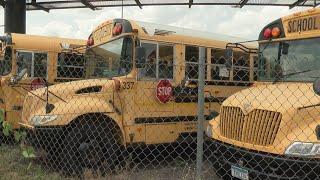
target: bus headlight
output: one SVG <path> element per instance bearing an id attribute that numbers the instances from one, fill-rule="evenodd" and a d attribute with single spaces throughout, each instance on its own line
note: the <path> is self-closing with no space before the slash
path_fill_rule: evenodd
<path id="1" fill-rule="evenodd" d="M 285 153 L 286 155 L 295 156 L 313 156 L 320 155 L 320 144 L 317 143 L 295 142 L 289 146 L 286 150 Z"/>
<path id="2" fill-rule="evenodd" d="M 206 135 L 211 138 L 212 136 L 212 126 L 209 124 L 208 123 L 205 133 Z"/>
<path id="3" fill-rule="evenodd" d="M 30 122 L 34 125 L 39 125 L 47 123 L 51 121 L 53 121 L 57 119 L 59 117 L 56 115 L 35 115 L 35 116 L 31 118 Z"/>

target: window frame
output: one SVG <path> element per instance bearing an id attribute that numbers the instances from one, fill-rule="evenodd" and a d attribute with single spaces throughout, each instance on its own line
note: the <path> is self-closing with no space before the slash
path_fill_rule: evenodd
<path id="1" fill-rule="evenodd" d="M 172 58 L 173 62 L 172 61 L 173 66 L 172 77 L 170 78 L 164 78 L 166 79 L 173 80 L 175 76 L 175 70 L 176 56 L 175 57 L 176 52 L 174 43 L 159 42 L 155 41 L 144 40 L 140 40 L 140 45 L 141 47 L 143 43 L 147 44 L 151 44 L 156 45 L 156 76 L 155 78 L 151 77 L 147 77 L 143 76 L 139 77 L 139 79 L 146 80 L 154 80 L 165 79 L 163 78 L 159 78 L 159 45 L 164 45 L 169 46 L 173 48 L 173 55 L 172 53 L 173 59 Z"/>
<path id="2" fill-rule="evenodd" d="M 16 60 L 15 64 L 16 66 L 16 74 L 17 72 L 17 61 L 18 53 L 31 53 L 32 57 L 31 62 L 31 76 L 27 78 L 44 78 L 42 77 L 34 77 L 34 57 L 35 57 L 34 55 L 35 53 L 40 54 L 46 54 L 47 58 L 46 59 L 46 75 L 45 79 L 48 79 L 48 71 L 49 73 L 48 69 L 49 65 L 48 62 L 49 56 L 49 52 L 42 51 L 38 51 L 22 50 L 16 50 L 15 56 Z"/>
<path id="3" fill-rule="evenodd" d="M 229 70 L 229 76 L 227 79 L 223 79 L 223 77 L 220 77 L 220 79 L 214 79 L 213 76 L 214 76 L 212 73 L 208 81 L 213 82 L 224 82 L 243 83 L 249 83 L 255 78 L 251 78 L 251 73 L 254 73 L 254 68 L 252 64 L 251 65 L 251 60 L 252 58 L 252 61 L 254 56 L 249 53 L 243 52 L 245 51 L 233 51 L 232 56 L 231 66 Z M 244 80 L 235 80 L 235 75 L 236 75 L 241 71 L 247 71 L 246 75 L 249 79 L 248 81 Z M 240 66 L 236 64 L 236 61 L 240 60 L 238 59 L 240 58 L 236 59 L 234 53 L 235 52 L 240 54 L 237 55 L 241 55 L 239 57 L 243 56 L 245 61 L 246 61 L 246 66 Z M 210 47 L 209 49 L 211 52 L 211 58 L 215 55 L 214 54 L 212 51 L 220 51 L 220 50 L 225 52 L 227 50 L 223 48 L 215 48 Z M 216 62 L 214 63 L 211 62 L 211 60 L 210 58 L 210 63 L 211 69 L 210 69 L 212 72 L 212 67 L 225 67 L 225 64 L 220 64 Z M 248 59 L 244 58 L 247 56 Z"/>
<path id="4" fill-rule="evenodd" d="M 61 54 L 63 53 L 71 55 L 75 55 L 74 54 L 78 56 L 83 56 L 85 55 L 80 55 L 75 53 L 61 52 L 60 51 L 57 55 L 56 64 L 56 78 L 59 79 L 84 79 L 86 77 L 86 73 L 84 71 L 84 74 L 82 78 L 76 77 L 65 77 L 59 76 L 59 70 L 58 68 L 62 66 L 60 65 L 59 64 L 59 59 Z M 65 67 L 70 68 L 81 69 L 85 71 L 86 69 L 86 63 L 87 63 L 85 59 L 87 58 L 83 57 L 84 59 L 82 68 L 81 66 L 66 65 Z"/>
<path id="5" fill-rule="evenodd" d="M 197 69 L 197 76 L 198 78 L 194 79 L 190 78 L 189 77 L 187 71 L 186 72 L 187 68 L 187 64 L 190 64 L 195 65 L 199 67 L 200 63 L 199 61 L 200 55 L 200 48 L 205 48 L 205 79 L 207 79 L 207 77 L 206 77 L 209 72 L 208 73 L 208 68 L 207 68 L 209 64 L 208 65 L 208 60 L 209 60 L 207 56 L 208 56 L 208 50 L 211 50 L 211 48 L 206 46 L 202 46 L 189 44 L 184 44 L 184 59 L 185 69 L 184 74 L 185 78 L 189 78 L 189 79 L 189 80 L 194 81 L 198 81 L 198 80 L 199 76 L 199 72 Z M 187 46 L 194 47 L 198 48 L 198 60 L 195 62 L 187 61 L 186 56 L 186 50 Z"/>

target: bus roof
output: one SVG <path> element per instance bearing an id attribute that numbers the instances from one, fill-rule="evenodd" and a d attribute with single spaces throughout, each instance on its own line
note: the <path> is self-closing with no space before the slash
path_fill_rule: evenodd
<path id="1" fill-rule="evenodd" d="M 138 25 L 145 29 L 148 34 L 151 35 L 165 35 L 172 34 L 197 38 L 207 39 L 224 41 L 233 42 L 238 42 L 245 41 L 247 40 L 242 38 L 221 34 L 208 32 L 190 29 L 181 27 L 177 27 L 168 25 L 165 25 L 147 22 L 135 21 Z"/>
<path id="2" fill-rule="evenodd" d="M 32 35 L 23 34 L 11 33 L 12 41 L 13 45 L 17 50 L 22 49 L 20 50 L 40 51 L 50 51 L 59 52 L 63 50 L 63 46 L 73 46 L 82 46 L 86 45 L 86 40 L 74 39 L 63 38 L 55 37 Z"/>
<path id="3" fill-rule="evenodd" d="M 225 48 L 227 43 L 231 43 L 247 41 L 244 39 L 226 35 L 206 32 L 184 28 L 171 26 L 167 25 L 162 25 L 153 23 L 145 22 L 130 20 L 123 19 L 123 23 L 121 19 L 115 19 L 113 20 L 108 20 L 102 23 L 95 29 L 91 35 L 98 36 L 95 40 L 99 41 L 98 44 L 106 42 L 108 38 L 104 37 L 112 37 L 111 30 L 105 30 L 109 28 L 113 28 L 114 24 L 120 22 L 127 25 L 129 24 L 131 31 L 137 30 L 139 38 L 143 40 L 151 40 L 163 42 L 187 44 L 192 45 L 203 46 L 221 48 Z M 257 43 L 248 43 L 247 46 L 253 47 L 257 47 Z M 101 34 L 104 34 L 104 32 L 107 32 L 105 36 L 101 37 Z"/>
<path id="4" fill-rule="evenodd" d="M 319 14 L 320 12 L 320 7 L 316 8 L 312 8 L 302 11 L 298 12 L 282 17 L 283 21 L 284 20 L 300 17 L 303 16 L 308 16 L 314 14 Z"/>
<path id="5" fill-rule="evenodd" d="M 268 41 L 271 39 L 277 41 L 284 40 L 284 39 L 288 40 L 303 39 L 308 38 L 319 37 L 320 33 L 320 8 L 314 8 L 292 14 L 291 15 L 285 16 L 270 23 L 263 28 L 259 35 L 259 39 L 261 42 Z M 274 29 L 275 28 L 279 28 L 280 32 L 278 36 L 276 37 L 271 37 L 269 32 L 269 37 L 265 35 L 266 31 L 270 31 Z"/>

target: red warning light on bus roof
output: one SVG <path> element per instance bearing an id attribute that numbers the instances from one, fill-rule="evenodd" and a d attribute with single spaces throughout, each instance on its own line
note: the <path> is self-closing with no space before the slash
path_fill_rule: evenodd
<path id="1" fill-rule="evenodd" d="M 118 35 L 122 33 L 122 24 L 117 23 L 114 27 L 113 30 L 113 34 L 114 36 Z"/>
<path id="2" fill-rule="evenodd" d="M 265 39 L 270 39 L 272 34 L 272 30 L 270 28 L 266 28 L 264 31 L 263 35 Z"/>

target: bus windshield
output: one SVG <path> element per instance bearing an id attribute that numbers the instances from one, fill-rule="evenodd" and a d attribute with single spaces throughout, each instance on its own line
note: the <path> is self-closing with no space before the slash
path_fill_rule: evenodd
<path id="1" fill-rule="evenodd" d="M 275 81 L 279 80 L 286 81 L 299 81 L 301 82 L 312 81 L 320 77 L 320 46 L 319 42 L 320 38 L 315 38 L 313 39 L 308 39 L 287 41 L 277 42 L 260 44 L 259 50 L 260 54 L 259 59 L 259 67 L 258 80 L 265 81 Z M 284 43 L 289 44 L 288 53 L 283 54 L 281 51 L 280 45 Z"/>
<path id="2" fill-rule="evenodd" d="M 9 74 L 11 72 L 12 68 L 12 51 L 11 47 L 6 47 L 5 50 L 3 57 L 0 60 L 0 75 L 4 76 Z"/>
<path id="3" fill-rule="evenodd" d="M 107 78 L 120 76 L 127 75 L 131 71 L 132 67 L 132 53 L 133 45 L 131 37 L 123 37 L 92 48 L 87 51 L 86 69 L 89 76 L 95 78 L 95 77 L 102 78 L 106 77 Z"/>

